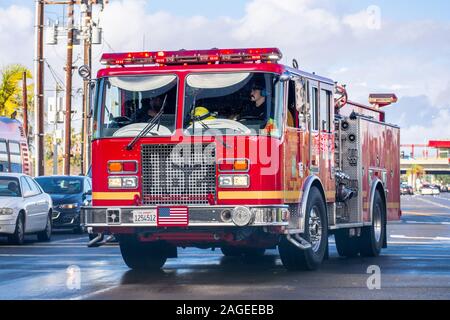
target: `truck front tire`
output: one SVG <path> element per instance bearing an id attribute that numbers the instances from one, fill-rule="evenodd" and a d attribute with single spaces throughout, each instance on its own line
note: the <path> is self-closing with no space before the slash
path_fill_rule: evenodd
<path id="1" fill-rule="evenodd" d="M 328 226 L 325 202 L 319 189 L 315 187 L 312 187 L 309 194 L 306 210 L 305 225 L 305 233 L 301 235 L 307 242 L 311 243 L 312 247 L 306 250 L 301 250 L 289 241 L 286 237 L 282 237 L 279 246 L 279 251 L 282 262 L 286 269 L 290 271 L 309 270 L 315 270 L 319 268 L 325 257 L 327 249 L 328 235 Z"/>
<path id="2" fill-rule="evenodd" d="M 119 240 L 121 253 L 124 261 L 129 268 L 142 271 L 156 271 L 161 269 L 165 263 L 169 255 L 169 245 L 164 242 L 140 242 L 136 237 L 130 236 L 122 236 Z"/>

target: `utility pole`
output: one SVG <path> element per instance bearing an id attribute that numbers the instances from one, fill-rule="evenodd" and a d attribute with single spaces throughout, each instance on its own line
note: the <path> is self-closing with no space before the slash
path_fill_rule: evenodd
<path id="1" fill-rule="evenodd" d="M 34 72 L 36 79 L 34 94 L 35 124 L 35 170 L 35 176 L 40 176 L 44 175 L 44 99 L 44 75 L 43 44 L 44 36 L 43 32 L 44 24 L 44 0 L 35 0 L 36 9 L 35 26 L 35 61 Z"/>
<path id="2" fill-rule="evenodd" d="M 67 53 L 66 76 L 66 93 L 65 130 L 65 136 L 64 159 L 64 175 L 70 175 L 71 146 L 71 132 L 72 102 L 72 81 L 73 59 L 73 51 L 74 29 L 74 6 L 75 0 L 68 1 L 68 14 L 67 27 L 68 31 L 67 42 Z"/>
<path id="3" fill-rule="evenodd" d="M 89 119 L 90 108 L 89 79 L 84 79 L 83 84 L 83 93 L 82 132 L 81 159 L 82 163 L 81 170 L 81 174 L 84 175 L 88 170 L 90 163 L 90 151 L 89 138 L 90 134 Z M 84 43 L 84 65 L 89 67 L 90 71 L 92 67 L 92 5 L 90 0 L 84 0 L 84 4 L 82 6 L 83 22 L 82 22 L 85 34 Z"/>
<path id="4" fill-rule="evenodd" d="M 92 45 L 101 43 L 101 29 L 95 24 L 95 35 L 93 38 L 92 5 L 101 5 L 102 11 L 104 6 L 109 0 L 34 0 L 49 5 L 68 5 L 67 38 L 67 55 L 66 76 L 66 99 L 64 153 L 64 175 L 70 175 L 71 145 L 72 88 L 73 72 L 73 49 L 75 37 L 75 30 L 78 34 L 78 29 L 75 29 L 74 20 L 74 5 L 81 5 L 81 10 L 84 20 L 85 33 L 83 37 L 84 41 L 84 62 L 91 73 Z M 84 86 L 83 103 L 82 150 L 82 167 L 81 169 L 82 173 L 86 172 L 90 160 L 89 131 L 89 116 L 90 110 L 89 79 L 85 79 L 83 84 Z M 52 30 L 50 41 L 46 44 L 55 45 L 58 43 L 58 33 L 61 32 L 57 25 L 49 26 Z"/>
<path id="5" fill-rule="evenodd" d="M 22 87 L 22 93 L 23 113 L 23 123 L 24 133 L 27 140 L 28 140 L 28 106 L 27 95 L 28 97 L 27 88 L 27 72 L 23 72 Z"/>

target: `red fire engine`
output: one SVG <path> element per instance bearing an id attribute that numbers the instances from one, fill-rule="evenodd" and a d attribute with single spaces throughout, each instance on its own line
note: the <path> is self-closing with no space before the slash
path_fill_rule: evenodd
<path id="1" fill-rule="evenodd" d="M 386 225 L 388 220 L 398 220 L 400 216 L 399 128 L 386 123 L 382 107 L 396 101 L 395 95 L 372 95 L 368 106 L 348 101 L 345 88 L 328 79 L 280 64 L 282 53 L 276 48 L 255 49 L 220 49 L 104 54 L 101 62 L 109 67 L 98 72 L 93 120 L 93 135 L 92 148 L 93 206 L 84 208 L 82 218 L 93 238 L 89 246 L 103 245 L 102 234 L 114 235 L 118 239 L 124 262 L 132 269 L 160 269 L 168 259 L 177 257 L 177 247 L 220 248 L 225 256 L 255 256 L 264 254 L 265 250 L 278 247 L 282 263 L 288 270 L 316 269 L 328 254 L 328 236 L 334 233 L 339 254 L 343 256 L 378 256 L 386 244 Z"/>

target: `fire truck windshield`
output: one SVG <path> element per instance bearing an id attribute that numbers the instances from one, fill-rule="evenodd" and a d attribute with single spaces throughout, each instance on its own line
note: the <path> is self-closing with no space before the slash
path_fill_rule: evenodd
<path id="1" fill-rule="evenodd" d="M 158 125 L 148 131 L 147 136 L 170 136 L 175 131 L 177 103 L 177 76 L 173 75 L 152 75 L 150 76 L 138 76 L 116 77 L 105 78 L 100 81 L 100 85 L 104 94 L 95 113 L 96 120 L 95 129 L 95 137 L 99 138 L 110 137 L 136 137 L 161 110 L 164 101 L 166 101 L 164 110 L 158 120 Z"/>
<path id="2" fill-rule="evenodd" d="M 281 136 L 281 127 L 283 95 L 282 85 L 275 74 L 267 73 L 192 73 L 186 77 L 184 123 L 185 134 L 194 135 L 262 135 Z"/>

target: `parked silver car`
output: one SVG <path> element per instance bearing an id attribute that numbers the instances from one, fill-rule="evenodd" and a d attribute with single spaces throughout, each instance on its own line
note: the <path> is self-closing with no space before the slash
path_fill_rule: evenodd
<path id="1" fill-rule="evenodd" d="M 23 174 L 1 173 L 0 176 L 0 235 L 7 235 L 10 243 L 19 244 L 23 244 L 25 234 L 36 234 L 39 241 L 50 241 L 52 230 L 52 200 L 49 195 L 45 193 L 33 178 Z"/>

